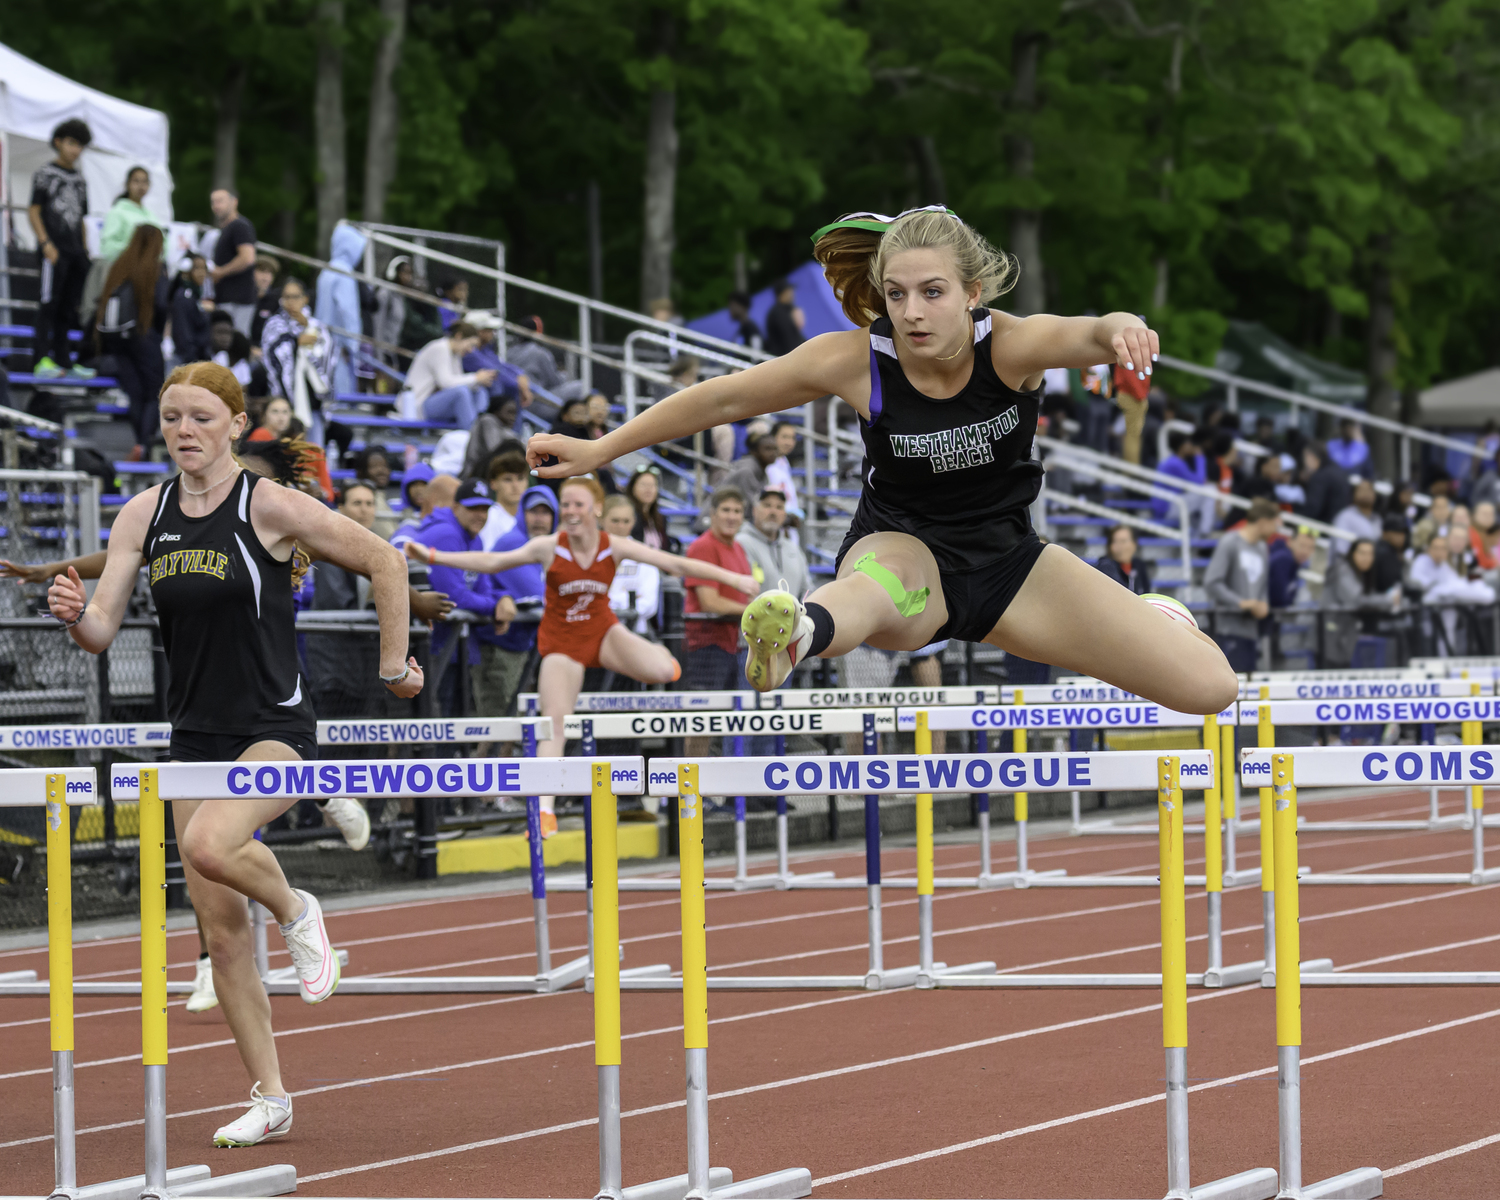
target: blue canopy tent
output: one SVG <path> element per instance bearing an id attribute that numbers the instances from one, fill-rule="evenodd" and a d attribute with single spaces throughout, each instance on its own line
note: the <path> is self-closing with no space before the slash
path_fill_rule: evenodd
<path id="1" fill-rule="evenodd" d="M 814 261 L 809 261 L 788 274 L 786 278 L 796 287 L 796 303 L 805 313 L 804 335 L 809 338 L 827 332 L 856 328 L 844 315 L 831 287 L 824 277 L 821 265 Z M 729 341 L 738 341 L 738 331 L 726 307 L 686 323 L 688 328 Z M 750 317 L 764 331 L 766 315 L 775 301 L 772 291 L 768 288 L 754 294 L 751 299 Z"/>

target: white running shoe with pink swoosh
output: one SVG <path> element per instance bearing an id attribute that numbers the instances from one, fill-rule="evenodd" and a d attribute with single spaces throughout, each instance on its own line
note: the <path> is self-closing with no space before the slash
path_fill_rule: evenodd
<path id="1" fill-rule="evenodd" d="M 320 905 L 312 895 L 299 889 L 294 889 L 306 902 L 305 912 L 289 925 L 280 927 L 298 977 L 300 994 L 306 1003 L 315 1004 L 327 999 L 337 987 L 341 977 L 341 965 L 328 937 Z"/>
<path id="2" fill-rule="evenodd" d="M 216 1146 L 223 1148 L 246 1147 L 283 1136 L 292 1129 L 292 1100 L 287 1096 L 285 1106 L 262 1095 L 258 1081 L 252 1088 L 252 1104 L 249 1110 L 236 1120 L 218 1129 L 213 1139 Z"/>

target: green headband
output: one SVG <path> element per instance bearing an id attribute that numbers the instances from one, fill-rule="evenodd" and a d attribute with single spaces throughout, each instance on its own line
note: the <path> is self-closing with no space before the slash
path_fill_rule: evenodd
<path id="1" fill-rule="evenodd" d="M 812 236 L 811 240 L 815 244 L 826 234 L 836 229 L 856 229 L 883 235 L 894 222 L 912 214 L 924 212 L 934 212 L 943 213 L 959 221 L 956 213 L 942 205 L 931 205 L 906 210 L 894 217 L 872 212 L 859 212 L 847 214 L 837 220 L 818 229 Z"/>

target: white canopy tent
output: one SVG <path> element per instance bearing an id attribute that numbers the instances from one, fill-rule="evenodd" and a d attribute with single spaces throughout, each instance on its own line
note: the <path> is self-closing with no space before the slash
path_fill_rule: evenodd
<path id="1" fill-rule="evenodd" d="M 14 243 L 20 249 L 35 249 L 35 239 L 24 211 L 30 201 L 32 173 L 54 156 L 50 141 L 52 130 L 65 119 L 82 118 L 90 127 L 93 139 L 78 163 L 88 185 L 91 240 L 96 238 L 100 220 L 121 192 L 130 168 L 143 165 L 150 173 L 152 184 L 143 206 L 165 224 L 173 219 L 173 183 L 168 163 L 169 131 L 167 115 L 84 86 L 0 45 L 0 201 L 10 206 Z"/>

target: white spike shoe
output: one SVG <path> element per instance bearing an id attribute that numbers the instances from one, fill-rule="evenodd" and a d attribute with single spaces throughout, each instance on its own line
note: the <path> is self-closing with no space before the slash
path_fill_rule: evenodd
<path id="1" fill-rule="evenodd" d="M 743 611 L 741 625 L 748 647 L 746 678 L 753 688 L 762 693 L 771 691 L 780 686 L 806 654 L 814 631 L 813 623 L 803 603 L 785 590 L 762 593 L 750 601 Z"/>

